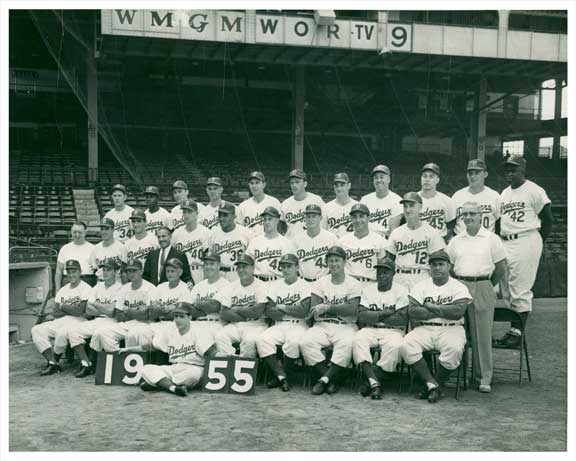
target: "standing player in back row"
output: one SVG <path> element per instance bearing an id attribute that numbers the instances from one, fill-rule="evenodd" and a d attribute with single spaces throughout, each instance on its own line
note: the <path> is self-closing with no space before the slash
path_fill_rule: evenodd
<path id="1" fill-rule="evenodd" d="M 211 177 L 207 179 L 206 188 L 206 193 L 209 199 L 209 203 L 201 209 L 199 209 L 198 223 L 210 230 L 218 226 L 219 225 L 218 214 L 222 200 L 223 185 L 220 177 Z"/>
<path id="2" fill-rule="evenodd" d="M 189 192 L 187 184 L 183 180 L 178 180 L 173 183 L 172 190 L 173 196 L 177 203 L 173 208 L 170 213 L 171 222 L 171 226 L 169 226 L 173 231 L 180 227 L 184 225 L 183 209 L 182 206 L 185 202 L 189 200 Z M 199 214 L 203 208 L 204 208 L 202 204 L 195 202 Z"/>
<path id="3" fill-rule="evenodd" d="M 156 235 L 156 230 L 162 227 L 166 227 L 172 230 L 172 220 L 169 212 L 165 208 L 158 206 L 159 196 L 159 189 L 154 186 L 148 186 L 145 191 L 145 199 L 148 207 L 145 211 L 146 216 L 147 228 L 148 233 L 154 236 Z"/>
<path id="4" fill-rule="evenodd" d="M 451 199 L 446 195 L 436 190 L 436 187 L 440 180 L 440 169 L 438 165 L 434 163 L 428 163 L 421 169 L 421 190 L 419 194 L 422 198 L 422 208 L 420 215 L 422 221 L 426 221 L 430 226 L 438 230 L 441 236 L 447 242 L 453 234 L 455 215 Z"/>
<path id="5" fill-rule="evenodd" d="M 394 229 L 400 225 L 402 218 L 403 209 L 400 203 L 401 197 L 389 189 L 390 181 L 390 171 L 388 167 L 384 165 L 377 165 L 372 172 L 372 178 L 375 191 L 362 197 L 360 202 L 366 205 L 370 211 L 370 229 L 387 238 Z"/>
<path id="6" fill-rule="evenodd" d="M 324 222 L 326 229 L 339 237 L 343 236 L 348 232 L 352 232 L 352 228 L 350 212 L 351 208 L 357 201 L 351 198 L 349 194 L 351 186 L 351 182 L 347 173 L 338 173 L 334 176 L 333 185 L 336 197 L 325 205 L 323 210 Z"/>
<path id="7" fill-rule="evenodd" d="M 130 222 L 130 218 L 133 208 L 126 204 L 127 192 L 126 187 L 120 184 L 112 186 L 111 195 L 114 207 L 105 214 L 104 218 L 111 219 L 114 223 L 114 239 L 122 243 L 123 243 L 133 236 L 133 231 Z"/>
<path id="8" fill-rule="evenodd" d="M 455 234 L 463 234 L 466 230 L 466 226 L 463 221 L 462 216 L 462 209 L 464 204 L 468 202 L 474 202 L 478 204 L 482 212 L 482 227 L 492 232 L 496 232 L 496 223 L 500 217 L 500 198 L 498 193 L 484 184 L 488 174 L 486 170 L 486 163 L 479 159 L 469 160 L 466 174 L 469 186 L 459 190 L 452 197 L 452 201 L 456 216 Z"/>
<path id="9" fill-rule="evenodd" d="M 289 184 L 293 195 L 282 202 L 281 209 L 283 219 L 286 223 L 287 227 L 286 237 L 290 239 L 306 230 L 305 215 L 305 209 L 310 204 L 316 204 L 321 208 L 325 205 L 321 197 L 306 190 L 308 184 L 307 180 L 307 176 L 305 172 L 299 169 L 293 169 L 289 175 Z"/>

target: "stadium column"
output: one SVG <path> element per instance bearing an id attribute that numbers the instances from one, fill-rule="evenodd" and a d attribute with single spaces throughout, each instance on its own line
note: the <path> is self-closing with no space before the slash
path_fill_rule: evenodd
<path id="1" fill-rule="evenodd" d="M 294 105 L 293 112 L 293 140 L 292 145 L 293 149 L 292 156 L 292 168 L 304 169 L 303 151 L 304 143 L 304 113 L 306 92 L 305 83 L 305 70 L 303 66 L 296 66 L 293 87 L 293 101 Z"/>
<path id="2" fill-rule="evenodd" d="M 498 38 L 498 58 L 505 58 L 506 56 L 507 41 L 508 27 L 510 12 L 509 10 L 498 10 L 499 15 Z"/>
<path id="3" fill-rule="evenodd" d="M 88 178 L 90 183 L 94 183 L 98 181 L 98 80 L 96 62 L 93 52 L 90 49 L 87 54 L 86 70 L 87 72 L 87 91 L 88 147 Z"/>
<path id="4" fill-rule="evenodd" d="M 468 158 L 473 159 L 477 158 L 485 161 L 486 124 L 487 112 L 485 107 L 487 100 L 487 81 L 485 77 L 481 77 L 479 80 L 477 89 L 475 95 L 473 116 L 471 119 L 470 141 L 469 145 L 470 149 Z"/>
<path id="5" fill-rule="evenodd" d="M 555 79 L 555 93 L 554 116 L 553 140 L 552 157 L 553 161 L 555 162 L 560 160 L 560 141 L 561 135 L 562 101 L 562 93 L 563 79 Z"/>

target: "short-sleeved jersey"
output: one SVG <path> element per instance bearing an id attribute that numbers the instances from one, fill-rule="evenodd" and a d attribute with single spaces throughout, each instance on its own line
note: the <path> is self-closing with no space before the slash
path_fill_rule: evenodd
<path id="1" fill-rule="evenodd" d="M 154 235 L 147 233 L 144 237 L 139 239 L 135 236 L 128 240 L 125 244 L 126 249 L 127 253 L 127 257 L 128 261 L 135 260 L 139 260 L 143 263 L 145 262 L 146 258 L 150 252 L 158 248 L 159 248 L 158 238 Z"/>
<path id="2" fill-rule="evenodd" d="M 115 261 L 118 266 L 120 267 L 122 263 L 127 263 L 127 251 L 125 245 L 115 240 L 111 245 L 105 246 L 103 242 L 98 243 L 95 247 L 93 252 L 94 258 L 94 267 L 98 268 L 96 274 L 100 279 L 102 276 L 102 270 L 100 266 L 104 261 L 111 260 Z"/>
<path id="3" fill-rule="evenodd" d="M 322 209 L 325 204 L 321 197 L 308 191 L 305 198 L 299 201 L 292 196 L 283 201 L 281 205 L 281 211 L 283 218 L 287 225 L 286 237 L 291 239 L 302 232 L 306 231 L 305 217 L 304 212 L 307 206 L 313 204 L 317 205 Z"/>
<path id="4" fill-rule="evenodd" d="M 199 223 L 194 231 L 188 231 L 185 225 L 180 227 L 174 231 L 171 242 L 172 246 L 178 250 L 186 254 L 190 267 L 197 266 L 203 266 L 202 257 L 203 252 L 207 249 L 211 235 L 210 231 Z"/>
<path id="5" fill-rule="evenodd" d="M 422 208 L 420 214 L 421 220 L 427 222 L 432 227 L 438 231 L 442 237 L 447 236 L 447 223 L 455 219 L 455 213 L 451 199 L 442 192 L 436 191 L 436 194 L 431 198 L 425 198 L 420 191 L 418 193 L 422 199 Z"/>
<path id="6" fill-rule="evenodd" d="M 326 229 L 334 234 L 338 237 L 340 237 L 346 233 L 353 231 L 351 220 L 350 211 L 353 205 L 358 202 L 352 198 L 346 205 L 340 205 L 335 199 L 325 204 L 323 211 L 323 219 Z"/>
<path id="7" fill-rule="evenodd" d="M 462 208 L 465 202 L 477 202 L 482 212 L 482 226 L 492 232 L 495 230 L 495 224 L 500 216 L 500 197 L 498 193 L 492 189 L 485 186 L 483 190 L 476 194 L 472 194 L 467 187 L 455 192 L 452 198 L 452 202 L 456 215 L 456 220 L 455 233 L 458 234 L 465 232 L 466 227 L 462 219 Z"/>
<path id="8" fill-rule="evenodd" d="M 154 293 L 152 301 L 156 306 L 158 308 L 165 312 L 168 312 L 174 309 L 175 305 L 179 302 L 185 302 L 190 303 L 191 301 L 190 297 L 191 293 L 186 283 L 180 280 L 176 286 L 172 288 L 169 286 L 169 282 L 164 282 L 158 285 Z"/>
<path id="9" fill-rule="evenodd" d="M 70 282 L 59 289 L 54 299 L 57 304 L 73 304 L 84 301 L 88 301 L 92 293 L 92 287 L 88 284 L 81 280 L 76 287 L 72 287 Z"/>
<path id="10" fill-rule="evenodd" d="M 467 287 L 457 280 L 450 277 L 444 285 L 440 286 L 435 285 L 431 277 L 429 277 L 415 285 L 408 295 L 422 305 L 428 301 L 441 305 L 447 305 L 459 300 L 467 300 L 472 301 L 472 298 Z M 455 321 L 438 317 L 427 320 L 425 322 L 450 323 Z M 457 323 L 464 323 L 463 317 Z"/>
<path id="11" fill-rule="evenodd" d="M 276 305 L 284 305 L 288 306 L 297 304 L 306 299 L 311 297 L 312 284 L 301 279 L 297 279 L 294 283 L 289 284 L 283 279 L 272 282 L 267 294 L 268 298 Z M 283 318 L 285 320 L 302 320 L 286 314 Z"/>
<path id="12" fill-rule="evenodd" d="M 450 240 L 446 250 L 450 257 L 453 267 L 454 274 L 467 277 L 474 277 L 491 276 L 495 268 L 495 264 L 505 259 L 506 255 L 504 247 L 500 238 L 493 233 L 481 227 L 479 231 L 475 236 L 469 235 L 466 230 L 461 234 L 458 234 Z"/>
<path id="13" fill-rule="evenodd" d="M 369 224 L 371 230 L 382 236 L 388 235 L 390 232 L 390 219 L 403 214 L 403 207 L 400 203 L 401 197 L 397 194 L 391 191 L 383 198 L 378 198 L 375 191 L 366 195 L 361 198 L 360 202 L 366 205 L 370 211 Z"/>
<path id="14" fill-rule="evenodd" d="M 406 287 L 399 283 L 393 282 L 389 290 L 382 292 L 378 290 L 377 284 L 368 284 L 363 289 L 361 295 L 360 305 L 371 311 L 397 311 L 408 306 L 408 291 Z M 385 320 L 374 324 L 377 326 L 388 326 Z"/>
<path id="15" fill-rule="evenodd" d="M 104 282 L 99 282 L 92 288 L 90 296 L 88 299 L 88 303 L 92 304 L 96 302 L 109 305 L 116 306 L 119 298 L 122 287 L 122 283 L 116 282 L 111 285 L 107 287 Z M 99 317 L 106 317 L 103 313 Z"/>
<path id="16" fill-rule="evenodd" d="M 354 233 L 348 233 L 339 239 L 338 243 L 346 252 L 347 256 L 345 269 L 348 274 L 353 276 L 376 280 L 376 270 L 375 266 L 379 255 L 383 257 L 388 246 L 387 240 L 375 232 L 371 231 L 364 237 L 359 239 Z"/>
<path id="17" fill-rule="evenodd" d="M 153 347 L 169 354 L 169 362 L 172 364 L 188 364 L 203 367 L 205 362 L 204 357 L 206 353 L 214 344 L 214 340 L 212 335 L 200 328 L 191 328 L 184 334 L 180 334 L 178 328 L 174 322 L 164 330 L 153 336 Z"/>
<path id="18" fill-rule="evenodd" d="M 184 225 L 183 210 L 179 204 L 172 208 L 170 215 L 170 219 L 171 225 L 169 226 L 173 231 L 179 228 Z M 200 203 L 196 202 L 198 209 L 198 217 L 205 206 Z"/>
<path id="19" fill-rule="evenodd" d="M 279 266 L 279 261 L 282 256 L 290 253 L 294 254 L 296 250 L 293 242 L 280 234 L 271 240 L 265 235 L 261 235 L 254 238 L 249 244 L 246 250 L 246 254 L 252 256 L 255 262 L 254 274 L 264 276 L 274 276 L 281 277 L 282 275 Z"/>
<path id="20" fill-rule="evenodd" d="M 544 189 L 531 181 L 526 180 L 523 185 L 515 189 L 508 187 L 503 191 L 500 197 L 501 207 L 501 235 L 505 235 L 516 234 L 540 229 L 541 225 L 541 221 L 538 215 L 546 205 L 551 203 Z"/>
<path id="21" fill-rule="evenodd" d="M 263 230 L 262 223 L 263 219 L 261 215 L 265 208 L 271 206 L 279 210 L 281 209 L 281 205 L 278 199 L 269 195 L 265 194 L 262 201 L 256 202 L 253 197 L 245 200 L 236 208 L 236 222 L 250 231 L 252 237 L 263 234 Z"/>
<path id="22" fill-rule="evenodd" d="M 145 280 L 142 280 L 142 285 L 137 289 L 133 288 L 132 283 L 128 283 L 122 286 L 119 294 L 118 301 L 116 305 L 116 309 L 125 311 L 126 310 L 133 310 L 148 311 L 155 292 L 156 288 L 153 284 Z"/>
<path id="23" fill-rule="evenodd" d="M 94 265 L 94 257 L 93 253 L 95 247 L 92 243 L 85 241 L 82 245 L 78 245 L 73 242 L 70 242 L 62 246 L 58 254 L 57 262 L 65 265 L 67 260 L 76 260 L 80 263 L 81 269 L 81 273 L 84 275 L 92 275 L 96 269 Z M 67 272 L 64 266 L 63 272 L 66 276 Z"/>
<path id="24" fill-rule="evenodd" d="M 428 260 L 428 255 L 436 251 L 442 250 L 446 247 L 445 243 L 438 232 L 425 222 L 422 222 L 420 227 L 414 230 L 409 228 L 407 223 L 393 230 L 389 238 L 389 244 L 387 251 L 396 256 L 395 260 L 397 269 L 408 270 L 418 269 L 428 271 L 429 267 Z"/>
<path id="25" fill-rule="evenodd" d="M 230 283 L 225 290 L 220 293 L 218 293 L 216 299 L 224 306 L 231 308 L 236 306 L 241 307 L 246 307 L 267 302 L 267 296 L 266 294 L 268 290 L 265 283 L 255 278 L 249 286 L 243 286 L 239 280 Z M 255 318 L 247 319 L 245 321 L 259 320 Z M 263 322 L 263 318 L 259 319 Z"/>
<path id="26" fill-rule="evenodd" d="M 130 219 L 133 209 L 130 205 L 126 205 L 122 211 L 119 211 L 113 208 L 106 213 L 104 217 L 110 219 L 115 222 L 114 229 L 114 239 L 122 243 L 123 243 L 127 240 L 133 236 L 134 232 L 131 226 Z"/>
<path id="27" fill-rule="evenodd" d="M 156 235 L 156 230 L 161 227 L 165 227 L 172 228 L 172 221 L 170 213 L 163 207 L 159 207 L 159 208 L 156 212 L 152 213 L 147 209 L 145 211 L 147 225 L 146 229 L 149 234 L 155 237 Z"/>
<path id="28" fill-rule="evenodd" d="M 302 277 L 311 280 L 316 280 L 328 274 L 328 269 L 325 258 L 326 254 L 331 247 L 338 244 L 338 239 L 334 234 L 328 231 L 321 229 L 319 234 L 312 238 L 305 232 L 301 233 L 294 241 L 296 248 L 296 254 L 299 260 L 299 272 Z"/>
<path id="29" fill-rule="evenodd" d="M 226 232 L 219 226 L 212 230 L 212 235 L 208 246 L 221 257 L 221 267 L 232 267 L 240 254 L 245 252 L 252 237 L 249 230 L 237 224 L 232 231 Z"/>
<path id="30" fill-rule="evenodd" d="M 323 303 L 330 304 L 340 304 L 348 302 L 354 298 L 359 298 L 361 295 L 362 284 L 351 276 L 346 275 L 342 284 L 334 284 L 330 275 L 323 277 L 313 284 L 312 293 L 321 298 Z M 337 319 L 352 324 L 356 322 L 358 316 L 341 316 L 327 312 L 319 316 L 315 316 L 315 320 L 324 319 Z"/>
<path id="31" fill-rule="evenodd" d="M 191 291 L 191 303 L 206 302 L 213 300 L 218 300 L 217 294 L 226 290 L 230 282 L 223 277 L 219 277 L 214 283 L 210 283 L 207 279 L 201 280 L 198 284 L 194 285 Z M 219 312 L 215 312 L 199 317 L 195 320 L 210 318 L 213 319 L 220 320 Z"/>
<path id="32" fill-rule="evenodd" d="M 211 230 L 219 225 L 218 214 L 220 207 L 218 206 L 213 207 L 210 203 L 203 207 L 201 212 L 199 208 L 198 219 L 198 223 Z"/>

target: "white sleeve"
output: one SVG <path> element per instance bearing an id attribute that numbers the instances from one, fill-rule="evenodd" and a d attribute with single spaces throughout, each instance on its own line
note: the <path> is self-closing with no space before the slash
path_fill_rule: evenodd
<path id="1" fill-rule="evenodd" d="M 387 246 L 386 251 L 393 255 L 396 255 L 396 244 L 395 246 L 396 241 L 396 237 L 397 233 L 395 229 L 394 231 L 392 231 L 387 242 Z"/>
<path id="2" fill-rule="evenodd" d="M 208 333 L 205 329 L 199 328 L 196 331 L 196 348 L 200 355 L 204 356 L 209 349 L 215 344 L 213 335 Z"/>
<path id="3" fill-rule="evenodd" d="M 311 293 L 316 295 L 322 299 L 323 301 L 325 297 L 325 290 L 323 284 L 323 279 L 318 279 L 313 285 L 312 290 L 311 288 Z"/>
<path id="4" fill-rule="evenodd" d="M 446 223 L 447 223 L 454 220 L 456 216 L 454 205 L 452 200 L 448 197 L 446 197 L 446 201 L 445 206 L 446 210 L 445 213 L 446 219 Z"/>
<path id="5" fill-rule="evenodd" d="M 408 295 L 408 291 L 404 286 L 400 286 L 400 288 L 398 296 L 396 303 L 396 309 L 394 310 L 399 310 L 408 306 L 409 304 Z"/>
<path id="6" fill-rule="evenodd" d="M 471 300 L 473 299 L 467 287 L 463 284 L 459 282 L 456 285 L 454 294 L 454 298 L 455 300 L 459 300 L 466 299 Z"/>
<path id="7" fill-rule="evenodd" d="M 423 287 L 424 283 L 420 282 L 413 287 L 409 294 L 409 296 L 416 300 L 418 303 L 423 304 L 425 298 L 425 294 L 423 291 Z"/>
<path id="8" fill-rule="evenodd" d="M 362 284 L 358 281 L 356 280 L 351 277 L 349 278 L 353 280 L 350 286 L 348 292 L 348 300 L 358 297 L 361 297 L 362 291 Z"/>
<path id="9" fill-rule="evenodd" d="M 153 347 L 164 352 L 168 352 L 168 343 L 169 341 L 167 335 L 161 332 L 158 333 L 153 336 Z"/>
<path id="10" fill-rule="evenodd" d="M 219 302 L 222 306 L 231 307 L 231 293 L 230 286 L 228 286 L 220 290 L 215 294 L 214 299 Z"/>
<path id="11" fill-rule="evenodd" d="M 455 262 L 456 255 L 455 250 L 455 242 L 457 237 L 455 237 L 451 239 L 446 248 L 446 251 L 450 258 L 450 261 L 453 265 Z"/>
<path id="12" fill-rule="evenodd" d="M 550 204 L 551 202 L 544 189 L 538 186 L 531 195 L 532 200 L 532 204 L 536 214 L 540 213 L 546 204 Z"/>
<path id="13" fill-rule="evenodd" d="M 506 258 L 506 254 L 504 246 L 500 238 L 493 233 L 491 236 L 491 253 L 492 259 L 494 263 L 498 263 Z"/>
<path id="14" fill-rule="evenodd" d="M 446 245 L 444 239 L 440 236 L 439 232 L 434 232 L 434 231 L 430 233 L 429 240 L 429 254 L 431 254 L 435 252 L 440 250 L 445 249 Z"/>

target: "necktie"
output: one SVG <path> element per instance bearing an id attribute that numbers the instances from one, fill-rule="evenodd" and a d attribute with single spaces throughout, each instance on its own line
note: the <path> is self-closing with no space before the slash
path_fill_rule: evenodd
<path id="1" fill-rule="evenodd" d="M 165 249 L 164 247 L 161 251 L 159 268 L 158 269 L 158 280 L 160 280 L 162 272 L 163 267 L 165 263 Z"/>

